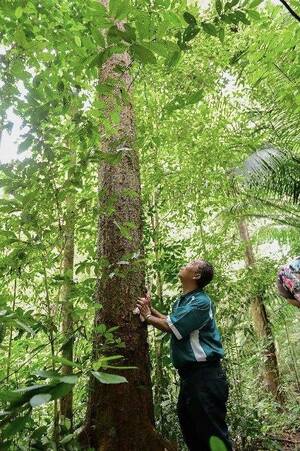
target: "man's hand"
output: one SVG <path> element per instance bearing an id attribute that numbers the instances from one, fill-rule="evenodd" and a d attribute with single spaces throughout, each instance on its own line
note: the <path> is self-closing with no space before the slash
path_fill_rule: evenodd
<path id="1" fill-rule="evenodd" d="M 140 311 L 140 315 L 145 319 L 146 319 L 146 316 L 151 315 L 150 301 L 150 297 L 147 292 L 147 294 L 146 297 L 140 298 L 139 297 L 136 306 L 139 310 Z"/>
<path id="2" fill-rule="evenodd" d="M 146 303 L 146 305 L 147 303 L 150 308 L 151 310 L 151 294 L 147 291 L 146 295 L 141 299 L 144 299 Z"/>
<path id="3" fill-rule="evenodd" d="M 143 318 L 142 321 L 146 321 L 148 325 L 149 324 L 164 332 L 171 333 L 171 329 L 166 320 L 166 316 L 157 311 L 151 307 L 151 302 L 150 295 L 147 293 L 145 297 L 138 298 L 136 306 L 136 310 L 140 313 L 140 318 Z"/>

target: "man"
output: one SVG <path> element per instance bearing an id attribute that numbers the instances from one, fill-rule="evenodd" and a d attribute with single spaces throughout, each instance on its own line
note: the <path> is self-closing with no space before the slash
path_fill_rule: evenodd
<path id="1" fill-rule="evenodd" d="M 228 397 L 228 386 L 225 373 L 220 362 L 224 354 L 219 333 L 214 318 L 214 310 L 211 298 L 202 290 L 213 279 L 213 266 L 204 260 L 196 260 L 181 268 L 179 275 L 182 285 L 182 293 L 174 304 L 170 315 L 165 315 L 152 308 L 149 296 L 137 299 L 137 308 L 141 316 L 147 323 L 161 330 L 171 334 L 171 353 L 172 361 L 180 376 L 180 389 L 177 407 L 178 418 L 184 439 L 190 451 L 210 451 L 210 437 L 215 436 L 222 440 L 228 450 L 232 450 L 226 423 L 226 404 Z"/>

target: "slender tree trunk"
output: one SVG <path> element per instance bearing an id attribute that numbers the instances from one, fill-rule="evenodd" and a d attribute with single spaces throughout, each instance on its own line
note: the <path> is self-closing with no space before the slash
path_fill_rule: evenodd
<path id="1" fill-rule="evenodd" d="M 73 310 L 72 295 L 74 264 L 74 240 L 75 218 L 75 206 L 74 195 L 71 194 L 67 199 L 65 220 L 64 229 L 64 243 L 63 266 L 63 276 L 64 280 L 61 293 L 62 321 L 62 332 L 64 339 L 64 343 L 62 351 L 62 357 L 70 361 L 73 361 L 73 345 L 74 341 L 73 334 Z M 71 425 L 73 420 L 73 393 L 72 391 L 60 399 L 60 413 L 62 416 L 71 420 Z M 67 365 L 62 365 L 62 373 L 65 375 L 72 375 L 72 367 Z"/>
<path id="2" fill-rule="evenodd" d="M 95 326 L 103 323 L 108 327 L 119 326 L 115 334 L 124 344 L 124 348 L 110 347 L 109 354 L 122 354 L 124 358 L 122 364 L 136 366 L 136 369 L 121 371 L 129 382 L 124 384 L 101 384 L 91 375 L 85 430 L 81 435 L 82 450 L 91 447 L 98 451 L 160 451 L 174 449 L 155 432 L 154 414 L 150 373 L 150 364 L 147 339 L 147 327 L 133 312 L 137 298 L 143 294 L 145 285 L 142 240 L 142 230 L 140 180 L 138 155 L 133 147 L 134 131 L 132 106 L 119 95 L 121 110 L 120 124 L 117 131 L 109 140 L 105 137 L 101 141 L 102 151 L 108 154 L 122 154 L 121 161 L 116 164 L 102 163 L 99 170 L 100 215 L 98 230 L 98 258 L 106 264 L 98 281 L 95 295 L 96 301 L 103 307 L 97 311 L 95 318 Z M 105 64 L 100 75 L 100 83 L 113 78 L 116 82 L 116 89 L 113 96 L 105 99 L 107 106 L 107 117 L 113 109 L 113 104 L 118 93 L 125 89 L 129 95 L 131 80 L 128 70 L 131 63 L 129 55 L 125 53 L 112 56 Z M 103 354 L 107 354 L 102 335 L 95 333 L 92 358 L 96 359 Z"/>
<path id="3" fill-rule="evenodd" d="M 164 431 L 164 423 L 162 403 L 165 384 L 165 376 L 163 368 L 163 362 L 162 358 L 163 350 L 163 341 L 158 337 L 162 335 L 155 329 L 154 341 L 155 357 L 154 377 L 156 389 L 155 392 L 155 405 L 158 412 L 161 423 L 161 431 Z M 156 265 L 159 261 L 159 233 L 160 225 L 159 216 L 157 210 L 157 195 L 155 192 L 153 195 L 152 207 L 155 211 L 151 217 L 152 237 Z M 156 269 L 156 294 L 160 304 L 162 306 L 163 294 L 163 282 L 161 270 Z"/>
<path id="4" fill-rule="evenodd" d="M 13 328 L 14 327 L 10 326 L 9 334 L 8 351 L 7 358 L 7 362 L 6 377 L 8 383 L 10 377 L 11 361 L 12 348 L 13 332 Z M 16 305 L 17 287 L 17 275 L 15 275 L 13 293 L 12 310 L 14 313 Z"/>
<path id="5" fill-rule="evenodd" d="M 264 303 L 262 296 L 256 295 L 252 301 L 251 306 L 251 312 L 254 328 L 259 338 L 263 339 L 265 341 L 264 354 L 264 372 L 263 376 L 266 387 L 270 390 L 278 401 L 283 402 L 283 397 L 280 389 L 279 380 L 280 382 L 276 350 L 271 326 Z M 255 258 L 248 230 L 247 224 L 243 219 L 239 224 L 239 230 L 241 239 L 245 246 L 245 263 L 247 268 L 255 266 Z"/>
<path id="6" fill-rule="evenodd" d="M 44 278 L 45 298 L 48 317 L 48 328 L 49 326 L 48 334 L 50 345 L 51 350 L 52 370 L 54 372 L 56 371 L 55 358 L 55 342 L 54 333 L 55 327 L 52 313 L 51 308 L 51 304 L 49 288 L 47 271 L 46 266 L 46 257 L 47 256 L 43 255 L 43 272 Z M 58 405 L 58 401 L 55 399 L 53 402 L 53 440 L 57 446 L 59 442 L 59 418 Z"/>

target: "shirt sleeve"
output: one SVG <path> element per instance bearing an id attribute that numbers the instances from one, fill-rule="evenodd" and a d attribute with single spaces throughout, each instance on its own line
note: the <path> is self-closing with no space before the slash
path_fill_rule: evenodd
<path id="1" fill-rule="evenodd" d="M 209 299 L 205 299 L 188 305 L 183 309 L 175 309 L 171 314 L 167 316 L 166 320 L 175 337 L 179 340 L 189 335 L 194 330 L 200 329 L 206 325 L 212 318 L 212 310 L 211 303 Z"/>

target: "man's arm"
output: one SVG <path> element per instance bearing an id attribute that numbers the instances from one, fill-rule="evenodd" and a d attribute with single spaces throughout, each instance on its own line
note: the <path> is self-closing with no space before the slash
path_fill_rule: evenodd
<path id="1" fill-rule="evenodd" d="M 165 318 L 166 317 L 162 318 L 154 316 L 151 313 L 151 316 L 148 316 L 145 320 L 147 323 L 153 326 L 162 331 L 170 333 L 172 332 L 170 327 L 166 321 Z"/>
<path id="2" fill-rule="evenodd" d="M 150 305 L 152 315 L 157 318 L 166 319 L 166 316 L 168 316 L 161 313 L 157 310 L 155 309 L 151 306 Z"/>

